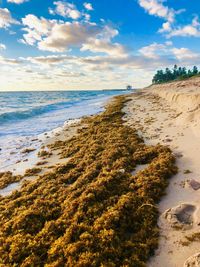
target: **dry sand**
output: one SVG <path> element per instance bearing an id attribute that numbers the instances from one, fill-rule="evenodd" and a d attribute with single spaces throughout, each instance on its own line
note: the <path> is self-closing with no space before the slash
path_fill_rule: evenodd
<path id="1" fill-rule="evenodd" d="M 127 124 L 133 127 L 139 128 L 139 132 L 144 138 L 146 143 L 155 145 L 159 143 L 169 146 L 177 157 L 177 164 L 179 171 L 177 175 L 171 179 L 166 195 L 159 204 L 160 218 L 158 222 L 161 230 L 160 244 L 155 256 L 151 258 L 148 264 L 149 267 L 171 267 L 194 266 L 200 266 L 199 264 L 195 265 L 184 265 L 185 261 L 191 256 L 200 252 L 200 247 L 198 242 L 184 243 L 185 237 L 193 233 L 200 232 L 200 150 L 200 78 L 190 79 L 190 80 L 153 86 L 140 91 L 130 97 L 131 101 L 126 106 L 124 110 L 126 114 L 124 118 Z"/>

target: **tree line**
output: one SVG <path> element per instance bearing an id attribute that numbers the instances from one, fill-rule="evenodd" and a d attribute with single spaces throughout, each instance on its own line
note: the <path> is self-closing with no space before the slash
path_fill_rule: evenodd
<path id="1" fill-rule="evenodd" d="M 171 81 L 176 80 L 180 80 L 192 77 L 197 75 L 200 74 L 200 73 L 197 67 L 195 65 L 192 70 L 188 70 L 184 67 L 179 67 L 176 65 L 175 64 L 172 70 L 171 70 L 168 68 L 167 68 L 164 70 L 158 70 L 156 74 L 154 76 L 152 82 L 154 84 L 162 83 Z"/>

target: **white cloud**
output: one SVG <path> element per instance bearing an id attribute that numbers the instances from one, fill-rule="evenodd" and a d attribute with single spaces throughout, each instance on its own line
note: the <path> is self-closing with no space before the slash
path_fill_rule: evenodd
<path id="1" fill-rule="evenodd" d="M 119 31 L 108 25 L 105 25 L 102 31 L 100 32 L 99 37 L 101 39 L 109 42 L 112 38 L 116 37 L 119 33 Z"/>
<path id="2" fill-rule="evenodd" d="M 171 31 L 171 32 L 168 36 L 168 37 L 179 36 L 194 36 L 199 37 L 200 35 L 200 31 L 196 28 L 191 25 L 187 25 L 182 28 L 175 29 Z"/>
<path id="3" fill-rule="evenodd" d="M 6 58 L 2 56 L 0 56 L 0 63 L 7 65 L 18 65 L 22 63 L 24 62 L 20 59 Z"/>
<path id="4" fill-rule="evenodd" d="M 143 47 L 138 51 L 144 56 L 148 58 L 157 59 L 162 55 L 167 53 L 168 51 L 168 46 L 171 46 L 172 44 L 173 43 L 168 41 L 163 44 L 154 43 L 150 45 Z"/>
<path id="5" fill-rule="evenodd" d="M 163 6 L 164 0 L 138 0 L 139 5 L 143 8 L 148 12 L 148 14 L 152 15 L 157 16 L 166 20 L 170 22 L 173 22 L 176 14 L 175 10 L 164 5 Z"/>
<path id="6" fill-rule="evenodd" d="M 167 66 L 175 63 L 175 61 L 166 57 L 162 57 L 158 60 L 159 59 L 153 60 L 152 58 L 148 58 L 140 55 L 130 55 L 126 57 L 106 56 L 93 56 L 82 58 L 80 58 L 76 59 L 78 64 L 85 64 L 83 65 L 94 67 L 95 65 L 97 69 L 105 70 L 105 71 L 112 67 L 116 69 L 117 68 L 124 70 L 134 70 L 141 69 L 145 70 L 150 69 L 154 69 L 161 66 Z"/>
<path id="7" fill-rule="evenodd" d="M 167 41 L 164 43 L 168 46 L 172 46 L 173 44 L 173 42 L 171 41 Z"/>
<path id="8" fill-rule="evenodd" d="M 70 48 L 71 47 L 78 47 L 82 45 L 83 43 L 87 42 L 88 39 L 97 35 L 101 30 L 102 29 L 93 24 L 88 23 L 82 24 L 78 22 L 72 22 L 74 23 L 67 22 L 63 24 L 58 24 L 54 25 L 50 33 L 47 37 L 43 38 L 38 44 L 38 49 L 43 50 L 54 52 L 63 52 Z"/>
<path id="9" fill-rule="evenodd" d="M 67 71 L 63 71 L 57 74 L 57 76 L 58 76 L 66 78 L 68 77 L 71 78 L 78 78 L 86 76 L 83 72 L 76 72 L 70 71 L 72 72 Z"/>
<path id="10" fill-rule="evenodd" d="M 174 48 L 170 51 L 172 51 L 176 58 L 180 61 L 186 61 L 191 60 L 192 65 L 195 62 L 192 60 L 198 60 L 200 59 L 200 55 L 196 53 L 195 53 L 187 48 Z"/>
<path id="11" fill-rule="evenodd" d="M 104 87 L 107 88 L 121 87 L 130 81 L 134 81 L 134 85 L 150 82 L 152 76 L 156 69 L 173 66 L 176 63 L 187 66 L 193 65 L 200 61 L 200 54 L 194 52 L 186 48 L 180 48 L 172 47 L 172 43 L 169 41 L 162 44 L 153 43 L 145 48 L 150 50 L 154 47 L 154 53 L 160 56 L 157 58 L 151 56 L 146 49 L 146 54 L 138 54 L 136 53 L 121 57 L 114 55 L 101 55 L 82 57 L 84 56 L 74 56 L 65 54 L 20 58 L 13 59 L 0 57 L 0 61 L 2 64 L 2 71 L 0 76 L 4 77 L 6 72 L 8 74 L 8 68 L 12 68 L 13 65 L 16 65 L 12 76 L 6 79 L 2 78 L 4 81 L 1 88 L 10 88 L 10 90 L 17 89 L 17 87 L 24 88 L 24 84 L 26 85 L 26 89 L 34 89 L 34 87 L 42 89 L 54 89 L 63 88 L 63 83 L 66 89 L 88 88 L 88 83 L 91 87 L 100 88 Z M 20 85 L 17 81 L 20 75 L 21 82 Z M 9 78 L 11 87 L 9 87 L 8 82 Z"/>
<path id="12" fill-rule="evenodd" d="M 182 26 L 174 26 L 176 23 L 176 16 L 186 11 L 184 10 L 186 9 L 175 10 L 172 8 L 167 7 L 169 6 L 164 5 L 165 0 L 138 0 L 139 5 L 143 8 L 148 12 L 148 14 L 156 16 L 166 20 L 162 25 L 162 28 L 157 31 L 160 33 L 162 33 L 166 34 L 167 39 L 168 38 L 175 36 L 196 36 L 196 37 L 200 36 L 200 24 L 197 16 L 195 17 L 190 25 Z"/>
<path id="13" fill-rule="evenodd" d="M 5 50 L 6 49 L 6 45 L 5 45 L 1 43 L 0 44 L 0 50 Z"/>
<path id="14" fill-rule="evenodd" d="M 61 55 L 54 55 L 34 57 L 22 58 L 20 60 L 34 64 L 46 66 L 51 67 L 55 65 L 59 68 L 63 66 L 71 66 L 73 70 L 77 69 L 82 72 L 95 71 L 102 71 L 102 73 L 109 71 L 116 71 L 116 69 L 120 69 L 124 71 L 134 69 L 152 70 L 156 68 L 172 65 L 176 63 L 177 59 L 171 51 L 171 41 L 163 44 L 153 44 L 148 47 L 151 49 L 154 47 L 154 53 L 159 55 L 159 57 L 154 57 L 154 54 L 147 53 L 147 45 L 145 55 L 143 49 L 143 54 L 137 55 L 128 54 L 126 51 L 118 49 L 114 53 L 110 52 L 111 46 L 115 44 L 106 44 L 102 45 L 102 42 L 105 42 L 105 40 L 99 43 L 100 47 L 98 46 L 87 47 L 87 48 L 97 52 L 103 52 L 107 55 L 89 56 L 85 57 L 83 56 Z M 160 53 L 160 50 L 156 52 L 156 48 L 158 49 L 163 48 L 163 53 Z M 165 55 L 170 55 L 169 57 Z"/>
<path id="15" fill-rule="evenodd" d="M 19 24 L 19 22 L 18 22 L 14 19 L 12 17 L 10 11 L 6 8 L 0 8 L 0 28 L 6 28 L 11 26 L 11 24 Z"/>
<path id="16" fill-rule="evenodd" d="M 186 25 L 182 26 L 175 26 L 168 22 L 164 23 L 163 22 L 162 28 L 158 31 L 161 33 L 165 33 L 167 38 L 170 38 L 175 36 L 188 37 L 200 37 L 200 24 L 198 16 L 195 16 L 191 23 L 191 24 Z"/>
<path id="17" fill-rule="evenodd" d="M 89 14 L 85 13 L 83 13 L 83 14 L 85 21 L 90 21 L 91 16 Z"/>
<path id="18" fill-rule="evenodd" d="M 62 1 L 56 1 L 55 3 L 54 1 L 55 9 L 56 10 L 50 9 L 49 10 L 50 14 L 56 14 L 76 20 L 80 18 L 83 15 L 79 11 L 74 4 Z"/>
<path id="19" fill-rule="evenodd" d="M 25 2 L 28 2 L 30 0 L 6 0 L 10 3 L 21 4 Z"/>
<path id="20" fill-rule="evenodd" d="M 70 57 L 66 55 L 62 55 L 56 56 L 58 55 L 54 55 L 50 56 L 45 56 L 33 57 L 23 58 L 23 60 L 25 60 L 35 64 L 45 64 L 47 65 L 58 64 L 62 63 L 68 59 L 70 59 Z"/>
<path id="21" fill-rule="evenodd" d="M 94 10 L 92 4 L 90 3 L 85 2 L 84 4 L 83 4 L 85 8 L 89 11 L 90 11 Z"/>
<path id="22" fill-rule="evenodd" d="M 52 28 L 56 23 L 56 21 L 54 20 L 48 20 L 44 18 L 38 18 L 34 15 L 30 14 L 23 18 L 22 21 L 23 25 L 26 26 L 23 30 L 27 32 L 27 33 L 23 35 L 24 39 L 20 40 L 20 41 L 30 45 L 34 45 L 37 42 L 42 41 L 42 36 L 48 35 Z"/>
<path id="23" fill-rule="evenodd" d="M 168 38 L 176 36 L 189 37 L 200 37 L 200 25 L 199 18 L 196 16 L 192 21 L 192 23 L 181 27 L 182 26 L 170 28 L 167 30 L 164 31 L 168 32 L 167 36 Z"/>
<path id="24" fill-rule="evenodd" d="M 109 26 L 105 26 L 103 30 L 94 38 L 89 38 L 89 39 L 86 44 L 85 42 L 82 46 L 81 51 L 88 51 L 86 50 L 96 53 L 105 53 L 111 56 L 126 56 L 128 55 L 126 50 L 121 44 L 117 43 L 112 43 L 112 38 L 113 38 L 119 34 L 118 30 L 114 29 L 113 28 Z"/>
<path id="25" fill-rule="evenodd" d="M 81 48 L 81 51 L 85 51 L 88 50 L 95 53 L 106 53 L 110 55 L 124 56 L 126 52 L 123 46 L 117 43 L 112 43 L 112 38 L 119 34 L 118 30 L 115 29 L 110 26 L 106 25 L 97 25 L 93 23 L 87 21 L 81 22 L 76 21 L 70 22 L 66 22 L 54 20 L 48 20 L 44 18 L 39 18 L 34 15 L 29 14 L 24 19 L 23 17 L 22 22 L 25 27 L 23 30 L 27 32 L 23 35 L 23 39 L 19 40 L 21 43 L 25 43 L 31 45 L 36 45 L 39 49 L 44 51 L 59 52 L 63 52 L 75 47 Z"/>
<path id="26" fill-rule="evenodd" d="M 177 64 L 177 61 L 183 65 L 189 66 L 194 64 L 198 64 L 200 60 L 200 54 L 192 51 L 189 49 L 184 47 L 180 48 L 175 47 L 171 46 L 174 44 L 170 41 L 168 41 L 163 44 L 154 43 L 148 46 L 142 47 L 139 51 L 142 55 L 143 56 L 152 60 L 152 64 L 155 60 L 156 61 L 162 66 L 162 61 L 166 62 L 166 58 L 168 60 L 168 64 L 164 63 L 166 64 L 165 66 L 174 64 L 173 63 L 173 62 Z"/>
<path id="27" fill-rule="evenodd" d="M 30 14 L 24 18 L 22 19 L 23 25 L 24 25 L 31 29 L 35 29 L 39 34 L 47 34 L 51 28 L 56 22 L 55 20 L 48 20 L 44 18 L 39 19 L 39 18 L 34 15 Z"/>
<path id="28" fill-rule="evenodd" d="M 126 52 L 124 47 L 121 45 L 117 43 L 113 43 L 105 41 L 105 40 L 96 39 L 92 39 L 87 42 L 87 43 L 82 45 L 81 51 L 86 51 L 88 50 L 92 52 L 99 53 L 105 53 L 111 56 L 127 56 L 127 52 Z"/>
<path id="29" fill-rule="evenodd" d="M 186 48 L 177 49 L 179 48 L 169 48 L 168 53 L 171 57 L 160 56 L 160 59 L 154 59 L 139 55 L 130 55 L 127 57 L 120 57 L 118 58 L 114 56 L 90 56 L 86 57 L 65 55 L 56 55 L 35 57 L 31 57 L 16 59 L 16 62 L 20 63 L 21 62 L 30 62 L 34 64 L 41 65 L 48 65 L 52 66 L 56 65 L 67 66 L 71 65 L 75 70 L 75 66 L 78 66 L 79 71 L 85 68 L 89 69 L 90 65 L 92 68 L 96 66 L 96 70 L 105 70 L 112 69 L 116 67 L 123 69 L 153 69 L 158 67 L 172 65 L 176 63 L 178 58 L 179 61 L 183 60 L 190 59 L 192 64 L 194 57 L 200 56 Z M 188 52 L 188 56 L 184 56 L 184 52 Z"/>
<path id="30" fill-rule="evenodd" d="M 161 33 L 170 32 L 172 30 L 172 26 L 170 22 L 166 21 L 168 22 L 163 23 L 161 30 L 160 28 L 159 31 Z"/>
<path id="31" fill-rule="evenodd" d="M 86 57 L 65 55 L 50 55 L 52 56 L 29 57 L 19 59 L 23 62 L 30 62 L 34 64 L 51 66 L 58 65 L 64 66 L 66 63 L 66 66 L 72 65 L 74 69 L 78 68 L 79 71 L 92 69 L 97 71 L 102 70 L 110 70 L 114 68 L 127 69 L 148 69 L 160 66 L 161 61 L 163 65 L 170 62 L 167 59 L 155 60 L 141 56 L 136 56 L 130 55 L 126 57 L 107 56 L 90 56 Z"/>

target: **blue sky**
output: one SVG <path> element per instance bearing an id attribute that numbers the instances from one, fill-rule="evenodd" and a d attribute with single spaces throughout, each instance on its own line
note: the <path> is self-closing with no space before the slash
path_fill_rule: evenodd
<path id="1" fill-rule="evenodd" d="M 39 0 L 1 0 L 0 9 L 0 56 L 1 70 L 0 74 L 1 82 L 0 90 L 51 90 L 123 88 L 129 83 L 138 88 L 149 84 L 156 69 L 170 67 L 176 64 L 188 67 L 199 64 L 200 60 L 200 2 L 196 0 L 116 0 L 94 0 L 88 1 L 76 0 L 72 1 L 58 0 L 54 1 L 50 0 L 43 1 Z"/>

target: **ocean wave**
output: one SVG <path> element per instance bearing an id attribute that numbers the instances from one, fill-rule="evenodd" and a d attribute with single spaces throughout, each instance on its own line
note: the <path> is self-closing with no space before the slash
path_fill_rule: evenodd
<path id="1" fill-rule="evenodd" d="M 7 112 L 0 114 L 0 123 L 1 125 L 7 123 L 15 121 L 17 121 L 29 119 L 33 117 L 39 116 L 43 114 L 47 113 L 60 109 L 67 108 L 73 105 L 74 103 L 75 102 L 65 101 L 63 102 L 59 102 L 51 104 L 34 107 L 30 107 L 29 109 L 23 110 L 18 110 L 10 112 Z"/>
<path id="2" fill-rule="evenodd" d="M 50 129 L 60 124 L 70 118 L 75 118 L 86 115 L 95 113 L 108 98 L 112 96 L 122 94 L 123 91 L 107 90 L 109 91 L 66 91 L 44 92 L 24 92 L 0 93 L 0 137 L 17 131 L 21 135 L 25 135 L 38 129 L 43 130 Z M 39 122 L 42 121 L 43 125 Z M 17 130 L 17 125 L 19 129 Z"/>

